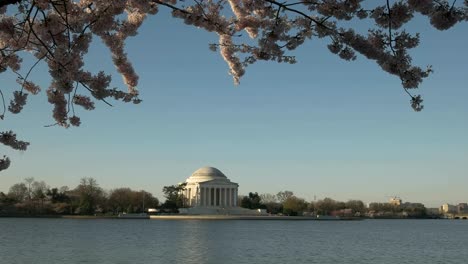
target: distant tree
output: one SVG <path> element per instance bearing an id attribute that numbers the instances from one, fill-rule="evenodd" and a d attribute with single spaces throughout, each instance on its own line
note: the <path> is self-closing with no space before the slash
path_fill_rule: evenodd
<path id="1" fill-rule="evenodd" d="M 253 209 L 263 209 L 266 207 L 261 203 L 261 199 L 257 192 L 254 193 L 250 192 L 249 192 L 248 196 L 244 196 L 241 201 L 240 206 L 244 208 Z"/>
<path id="2" fill-rule="evenodd" d="M 108 199 L 108 205 L 115 215 L 116 214 L 122 212 L 132 213 L 133 212 L 131 204 L 132 202 L 132 190 L 129 188 L 119 188 L 117 189 L 111 190 Z"/>
<path id="3" fill-rule="evenodd" d="M 51 206 L 51 213 L 59 214 L 63 214 L 70 213 L 71 205 L 70 206 L 71 201 L 70 197 L 67 194 L 68 187 L 64 188 L 64 187 L 59 188 L 61 189 L 56 188 L 48 189 L 46 193 L 47 198 L 49 199 L 51 203 L 50 208 Z"/>
<path id="4" fill-rule="evenodd" d="M 263 207 L 264 206 L 268 213 L 273 214 L 278 214 L 283 212 L 283 205 L 281 203 L 275 202 L 270 202 L 268 203 L 263 203 Z"/>
<path id="5" fill-rule="evenodd" d="M 79 199 L 79 204 L 77 209 L 77 213 L 81 214 L 90 215 L 95 214 L 95 212 L 102 208 L 103 204 L 105 201 L 104 191 L 99 186 L 96 180 L 90 177 L 80 179 L 80 184 L 76 187 L 74 191 L 78 195 Z"/>
<path id="6" fill-rule="evenodd" d="M 281 191 L 276 195 L 277 197 L 277 198 L 280 203 L 284 203 L 288 198 L 294 196 L 294 193 L 291 191 Z"/>
<path id="7" fill-rule="evenodd" d="M 315 202 L 315 207 L 316 211 L 318 214 L 327 215 L 331 213 L 333 211 L 340 209 L 342 209 L 338 203 L 338 202 L 330 198 L 324 198 L 323 200 L 319 200 Z"/>
<path id="8" fill-rule="evenodd" d="M 283 213 L 287 215 L 295 216 L 300 215 L 307 209 L 307 203 L 304 199 L 296 197 L 297 196 L 289 196 L 283 203 Z"/>
<path id="9" fill-rule="evenodd" d="M 52 188 L 47 190 L 46 195 L 51 201 L 53 203 L 66 203 L 70 201 L 70 199 L 66 193 L 65 189 L 61 188 L 61 189 L 56 188 Z"/>
<path id="10" fill-rule="evenodd" d="M 265 194 L 261 194 L 260 196 L 262 205 L 264 206 L 268 213 L 273 214 L 275 214 L 282 213 L 283 209 L 282 204 L 278 202 L 277 197 L 276 195 L 267 193 Z"/>
<path id="11" fill-rule="evenodd" d="M 405 203 L 401 205 L 401 207 L 402 211 L 406 213 L 409 217 L 413 217 L 417 218 L 424 217 L 427 215 L 427 210 L 425 206 L 423 204 L 419 203 Z"/>
<path id="12" fill-rule="evenodd" d="M 3 203 L 7 198 L 8 200 L 8 197 L 5 193 L 1 192 L 0 193 L 0 203 Z"/>
<path id="13" fill-rule="evenodd" d="M 0 207 L 6 205 L 11 205 L 15 203 L 16 202 L 13 198 L 2 192 L 0 192 Z"/>
<path id="14" fill-rule="evenodd" d="M 18 183 L 11 186 L 8 193 L 8 196 L 16 202 L 18 202 L 16 203 L 22 202 L 27 199 L 28 195 L 28 187 L 23 183 Z"/>
<path id="15" fill-rule="evenodd" d="M 49 188 L 49 186 L 43 181 L 36 181 L 32 183 L 31 192 L 33 201 L 34 200 L 42 200 L 46 198 L 47 191 Z"/>
<path id="16" fill-rule="evenodd" d="M 154 195 L 150 193 L 143 190 L 137 193 L 139 194 L 137 194 L 139 197 L 143 196 L 145 209 L 150 208 L 157 208 L 159 205 L 159 199 L 153 196 Z"/>
<path id="17" fill-rule="evenodd" d="M 370 203 L 369 206 L 369 211 L 382 212 L 387 212 L 393 214 L 398 213 L 396 212 L 401 212 L 401 207 L 397 205 L 395 205 L 388 203 Z"/>
<path id="18" fill-rule="evenodd" d="M 179 207 L 180 208 L 184 207 L 186 203 L 185 200 L 183 193 L 186 187 L 186 182 L 181 184 L 168 186 L 164 186 L 163 189 L 163 193 L 166 200 L 162 205 L 162 208 L 173 212 L 177 212 Z"/>
<path id="19" fill-rule="evenodd" d="M 16 209 L 14 206 L 16 202 L 14 199 L 13 199 L 8 195 L 2 192 L 0 192 L 0 215 L 6 215 L 14 213 Z"/>
<path id="20" fill-rule="evenodd" d="M 364 214 L 366 210 L 365 204 L 360 200 L 349 200 L 348 202 L 347 200 L 345 207 L 353 210 L 353 213 L 357 213 L 358 212 L 362 214 Z"/>
<path id="21" fill-rule="evenodd" d="M 273 194 L 267 193 L 263 194 L 260 194 L 260 198 L 263 204 L 269 203 L 273 203 L 277 202 L 277 196 Z"/>
<path id="22" fill-rule="evenodd" d="M 44 201 L 47 196 L 46 195 L 47 191 L 49 187 L 47 185 L 44 181 L 35 181 L 33 182 L 32 182 L 30 191 L 31 197 L 29 204 L 29 207 L 31 207 L 31 209 L 36 209 L 36 203 L 39 203 L 40 212 L 42 213 L 44 208 Z"/>
<path id="23" fill-rule="evenodd" d="M 143 205 L 146 208 L 151 208 L 158 207 L 159 203 L 158 199 L 154 197 L 151 193 L 144 191 L 134 191 L 129 188 L 119 188 L 110 191 L 108 201 L 108 205 L 111 211 L 115 214 L 122 212 L 130 213 L 141 212 L 143 211 Z"/>
<path id="24" fill-rule="evenodd" d="M 315 203 L 316 203 L 315 201 L 311 201 L 310 203 L 309 201 L 307 208 L 307 212 L 314 213 L 316 212 L 316 208 Z"/>
<path id="25" fill-rule="evenodd" d="M 26 182 L 28 189 L 28 200 L 31 200 L 32 198 L 32 184 L 35 180 L 34 181 L 34 177 L 28 177 L 27 179 L 26 177 L 24 181 Z"/>

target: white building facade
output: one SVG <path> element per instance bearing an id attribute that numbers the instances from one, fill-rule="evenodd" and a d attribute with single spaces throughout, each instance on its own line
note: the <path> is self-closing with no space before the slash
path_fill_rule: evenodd
<path id="1" fill-rule="evenodd" d="M 194 172 L 185 182 L 186 186 L 183 192 L 184 196 L 186 199 L 186 208 L 179 208 L 179 214 L 196 215 L 264 215 L 266 214 L 265 210 L 254 210 L 238 207 L 238 190 L 239 184 L 231 181 L 219 170 L 213 167 L 202 167 Z"/>
<path id="2" fill-rule="evenodd" d="M 212 167 L 202 167 L 193 173 L 186 181 L 186 187 L 184 191 L 184 195 L 187 200 L 187 205 L 190 207 L 237 207 L 238 188 L 238 184 L 230 181 L 220 170 Z"/>

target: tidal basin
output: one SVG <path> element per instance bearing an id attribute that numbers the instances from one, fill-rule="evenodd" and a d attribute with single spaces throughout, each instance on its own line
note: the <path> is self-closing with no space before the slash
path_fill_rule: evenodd
<path id="1" fill-rule="evenodd" d="M 137 220 L 115 219 L 92 219 L 86 220 L 68 219 L 0 218 L 0 264 L 51 263 L 172 263 L 266 263 L 425 263 L 465 263 L 468 258 L 467 244 L 468 238 L 468 220 L 375 220 L 353 221 L 297 221 L 193 220 Z"/>

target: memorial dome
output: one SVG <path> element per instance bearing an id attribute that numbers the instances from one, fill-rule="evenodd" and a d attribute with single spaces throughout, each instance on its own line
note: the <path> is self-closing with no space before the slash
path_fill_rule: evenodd
<path id="1" fill-rule="evenodd" d="M 192 173 L 192 174 L 187 180 L 187 182 L 200 182 L 209 181 L 217 179 L 227 179 L 227 177 L 219 170 L 213 167 L 203 167 Z"/>

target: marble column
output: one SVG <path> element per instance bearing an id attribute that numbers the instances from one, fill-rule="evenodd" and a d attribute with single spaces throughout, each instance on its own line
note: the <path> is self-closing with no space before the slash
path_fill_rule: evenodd
<path id="1" fill-rule="evenodd" d="M 231 189 L 232 188 L 227 188 L 228 200 L 228 206 L 230 206 L 231 208 L 232 204 Z"/>
<path id="2" fill-rule="evenodd" d="M 228 197 L 229 193 L 228 192 L 229 188 L 225 188 L 225 192 L 226 202 L 226 206 L 229 207 L 230 206 L 229 203 L 229 195 Z"/>
<path id="3" fill-rule="evenodd" d="M 188 206 L 192 206 L 192 188 L 189 188 L 188 191 L 188 199 L 187 203 L 188 201 Z"/>
<path id="4" fill-rule="evenodd" d="M 202 191 L 203 195 L 203 206 L 207 206 L 207 194 L 206 192 L 207 188 L 205 187 L 203 187 L 203 193 Z"/>
<path id="5" fill-rule="evenodd" d="M 217 206 L 217 198 L 218 200 L 217 195 L 217 187 L 215 187 L 213 188 L 214 196 L 214 201 L 213 205 L 216 206 Z"/>
<path id="6" fill-rule="evenodd" d="M 212 192 L 211 194 L 211 187 L 206 188 L 208 189 L 208 206 L 211 206 L 211 198 L 212 200 L 211 196 Z"/>
<path id="7" fill-rule="evenodd" d="M 203 198 L 204 199 L 203 193 L 204 195 L 204 188 L 202 187 L 200 187 L 200 196 L 199 201 L 200 199 L 199 205 L 202 206 L 203 206 L 204 202 Z"/>
<path id="8" fill-rule="evenodd" d="M 210 189 L 210 195 L 211 201 L 210 206 L 214 206 L 216 201 L 215 189 L 216 188 L 212 187 Z"/>
<path id="9" fill-rule="evenodd" d="M 223 207 L 224 205 L 224 191 L 223 193 L 224 188 L 220 188 L 220 206 Z"/>
<path id="10" fill-rule="evenodd" d="M 218 188 L 214 187 L 213 188 L 214 197 L 213 206 L 216 206 L 217 204 L 217 189 Z"/>
<path id="11" fill-rule="evenodd" d="M 222 197 L 221 201 L 221 205 L 224 207 L 226 207 L 226 193 L 225 189 L 226 190 L 225 188 L 221 188 L 221 197 Z"/>
<path id="12" fill-rule="evenodd" d="M 207 188 L 205 187 L 203 187 L 203 193 L 202 191 L 203 195 L 203 206 L 207 206 L 207 194 L 206 192 Z"/>
<path id="13" fill-rule="evenodd" d="M 224 188 L 224 206 L 228 206 L 227 197 L 227 188 Z"/>
<path id="14" fill-rule="evenodd" d="M 216 206 L 216 188 L 214 187 L 211 188 L 211 192 L 212 198 L 211 196 L 212 200 L 212 203 L 209 205 Z"/>
<path id="15" fill-rule="evenodd" d="M 222 206 L 222 188 L 219 187 L 218 189 L 219 197 L 219 204 L 217 205 Z"/>
<path id="16" fill-rule="evenodd" d="M 227 188 L 224 188 L 224 206 L 228 206 L 227 195 Z"/>

